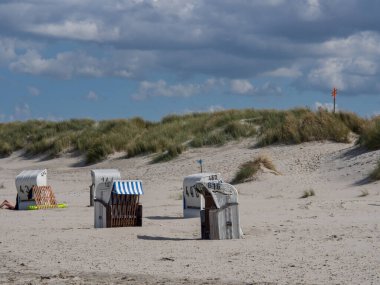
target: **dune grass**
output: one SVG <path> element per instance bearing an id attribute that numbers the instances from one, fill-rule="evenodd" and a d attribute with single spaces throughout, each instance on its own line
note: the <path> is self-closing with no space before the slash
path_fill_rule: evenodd
<path id="1" fill-rule="evenodd" d="M 308 189 L 310 190 L 305 190 L 300 198 L 302 199 L 307 198 L 313 196 L 315 196 L 315 191 L 312 189 Z"/>
<path id="2" fill-rule="evenodd" d="M 376 181 L 380 180 L 380 161 L 378 161 L 378 163 L 375 169 L 370 173 L 369 177 L 372 181 Z"/>
<path id="3" fill-rule="evenodd" d="M 156 156 L 152 161 L 152 163 L 156 163 L 169 161 L 177 157 L 183 152 L 184 148 L 182 145 L 178 145 L 176 146 L 172 146 L 168 147 L 168 149 L 162 153 Z"/>
<path id="4" fill-rule="evenodd" d="M 229 110 L 211 113 L 198 113 L 166 116 L 160 122 L 151 122 L 138 118 L 102 121 L 97 121 L 86 119 L 76 119 L 59 122 L 37 121 L 16 122 L 0 124 L 0 157 L 10 156 L 14 151 L 23 150 L 25 156 L 43 155 L 49 158 L 53 158 L 68 152 L 74 152 L 84 156 L 87 163 L 95 163 L 105 159 L 114 152 L 124 152 L 128 158 L 140 155 L 157 154 L 153 162 L 166 161 L 178 156 L 188 147 L 221 146 L 228 142 L 238 140 L 242 138 L 257 138 L 259 147 L 276 143 L 293 144 L 316 140 L 329 140 L 341 142 L 348 142 L 350 130 L 361 134 L 363 143 L 368 141 L 368 127 L 364 126 L 366 121 L 351 113 L 343 113 L 333 114 L 326 112 L 313 112 L 307 109 L 294 109 L 286 111 L 245 109 L 246 110 Z"/>
<path id="5" fill-rule="evenodd" d="M 363 128 L 360 134 L 360 136 L 358 142 L 359 145 L 369 150 L 376 150 L 380 149 L 380 116 L 376 116 L 367 122 L 367 123 Z M 378 161 L 378 163 L 375 169 L 369 174 L 369 178 L 371 181 L 375 181 L 380 180 L 380 161 Z"/>
<path id="6" fill-rule="evenodd" d="M 265 146 L 275 143 L 292 144 L 296 144 L 304 142 L 328 140 L 338 142 L 349 143 L 349 135 L 352 130 L 360 128 L 356 124 L 347 119 L 352 117 L 348 114 L 343 116 L 341 113 L 335 114 L 324 111 L 312 112 L 307 109 L 295 109 L 288 111 L 273 111 L 266 114 L 259 134 L 258 146 Z"/>
<path id="7" fill-rule="evenodd" d="M 380 149 L 380 116 L 377 116 L 368 122 L 361 133 L 359 140 L 359 144 L 369 150 L 375 150 Z"/>
<path id="8" fill-rule="evenodd" d="M 365 197 L 369 195 L 369 191 L 366 189 L 362 189 L 360 195 L 359 193 L 358 197 Z"/>
<path id="9" fill-rule="evenodd" d="M 238 170 L 231 182 L 233 184 L 243 183 L 253 179 L 253 178 L 257 173 L 260 169 L 261 165 L 270 170 L 277 172 L 276 168 L 272 161 L 269 157 L 264 155 L 260 155 L 252 161 L 249 161 L 241 165 Z"/>

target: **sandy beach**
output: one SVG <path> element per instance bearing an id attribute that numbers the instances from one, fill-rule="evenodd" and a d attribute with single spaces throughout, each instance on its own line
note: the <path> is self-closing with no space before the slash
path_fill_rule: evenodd
<path id="1" fill-rule="evenodd" d="M 380 278 L 380 193 L 379 182 L 367 183 L 366 178 L 379 159 L 380 151 L 367 152 L 357 148 L 354 144 L 323 142 L 306 143 L 298 145 L 255 148 L 253 140 L 244 140 L 223 146 L 188 150 L 172 161 L 164 163 L 150 164 L 151 156 L 124 159 L 122 154 L 117 154 L 97 165 L 83 166 L 80 157 L 65 156 L 47 161 L 40 157 L 25 159 L 19 152 L 0 160 L 0 201 L 7 199 L 14 202 L 16 194 L 14 180 L 16 175 L 25 169 L 48 169 L 48 183 L 54 190 L 57 200 L 68 204 L 69 208 L 33 211 L 18 211 L 0 210 L 0 283 L 11 284 L 237 284 L 380 284 Z M 200 171 L 195 160 L 203 158 L 205 171 L 220 172 L 225 181 L 230 181 L 241 164 L 260 154 L 264 154 L 270 157 L 281 175 L 266 172 L 260 173 L 254 181 L 235 185 L 239 192 L 240 216 L 244 238 L 237 240 L 210 241 L 200 240 L 200 222 L 197 218 L 183 219 L 181 194 L 183 177 Z M 131 228 L 94 229 L 94 209 L 89 206 L 89 186 L 91 182 L 90 170 L 96 168 L 118 168 L 125 179 L 142 179 L 145 193 L 142 198 L 143 210 L 143 228 Z M 315 196 L 304 199 L 300 198 L 305 190 L 314 190 Z"/>

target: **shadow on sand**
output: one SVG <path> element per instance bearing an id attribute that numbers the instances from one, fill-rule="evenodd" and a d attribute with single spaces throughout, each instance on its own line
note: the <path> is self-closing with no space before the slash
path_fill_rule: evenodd
<path id="1" fill-rule="evenodd" d="M 200 238 L 192 238 L 194 239 L 188 238 L 175 238 L 169 237 L 155 236 L 141 235 L 137 235 L 138 240 L 139 239 L 146 240 L 159 240 L 176 241 L 185 241 L 196 240 L 200 240 Z"/>
<path id="2" fill-rule="evenodd" d="M 86 163 L 86 160 L 85 159 L 81 159 L 81 160 L 70 165 L 71 167 L 75 167 L 76 168 L 90 166 L 95 164 L 97 163 L 90 164 Z"/>
<path id="3" fill-rule="evenodd" d="M 148 216 L 144 218 L 146 218 L 152 220 L 172 220 L 183 219 L 183 217 L 171 216 Z"/>
<path id="4" fill-rule="evenodd" d="M 365 148 L 358 146 L 354 146 L 352 147 L 351 147 L 347 150 L 342 153 L 339 157 L 339 158 L 348 160 L 366 153 L 372 152 L 371 151 Z"/>
<path id="5" fill-rule="evenodd" d="M 359 180 L 352 184 L 355 186 L 361 186 L 372 183 L 373 182 L 375 182 L 368 177 L 366 177 L 364 178 Z"/>

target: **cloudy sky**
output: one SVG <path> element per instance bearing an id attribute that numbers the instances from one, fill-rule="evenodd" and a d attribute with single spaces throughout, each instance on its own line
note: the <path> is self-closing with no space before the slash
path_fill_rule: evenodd
<path id="1" fill-rule="evenodd" d="M 0 122 L 31 119 L 43 119 L 56 120 L 87 117 L 97 119 L 124 118 L 139 116 L 155 121 L 167 114 L 200 111 L 211 111 L 234 108 L 267 108 L 284 109 L 299 106 L 307 106 L 313 109 L 319 106 L 331 107 L 331 88 L 338 87 L 337 105 L 339 109 L 353 111 L 365 116 L 380 114 L 380 0 L 157 0 L 10 0 L 1 0 L 0 5 Z"/>

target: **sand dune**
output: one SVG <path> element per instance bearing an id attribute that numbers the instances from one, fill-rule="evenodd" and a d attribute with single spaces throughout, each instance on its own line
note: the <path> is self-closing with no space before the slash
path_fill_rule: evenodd
<path id="1" fill-rule="evenodd" d="M 114 156 L 108 160 L 93 166 L 80 167 L 80 158 L 66 157 L 52 160 L 26 159 L 16 153 L 8 158 L 0 159 L 0 181 L 4 186 L 0 191 L 0 198 L 14 201 L 16 193 L 13 179 L 22 169 L 48 168 L 48 183 L 53 187 L 58 201 L 68 203 L 70 208 L 38 211 L 14 211 L 0 210 L 0 283 L 23 284 L 56 283 L 81 284 L 105 283 L 122 284 L 253 284 L 257 283 L 292 284 L 380 284 L 380 230 L 379 226 L 380 208 L 380 192 L 379 183 L 366 183 L 365 179 L 380 157 L 380 151 L 366 152 L 356 148 L 353 144 L 325 143 L 308 143 L 291 146 L 275 146 L 256 149 L 250 139 L 216 148 L 191 149 L 173 161 L 159 164 L 149 164 L 151 157 L 121 159 L 122 154 Z M 197 159 L 201 158 L 205 161 L 204 170 L 220 172 L 226 181 L 231 180 L 239 165 L 263 153 L 271 157 L 281 175 L 262 173 L 253 181 L 238 185 L 241 221 L 244 238 L 239 240 L 209 241 L 200 240 L 200 224 L 198 219 L 182 219 L 182 202 L 179 198 L 184 176 L 198 172 Z M 88 207 L 89 199 L 90 172 L 91 168 L 119 168 L 124 178 L 143 180 L 145 193 L 142 199 L 144 210 L 143 228 L 93 229 L 93 208 Z M 315 196 L 304 199 L 299 198 L 305 190 L 314 190 Z M 362 193 L 369 194 L 360 198 Z"/>

